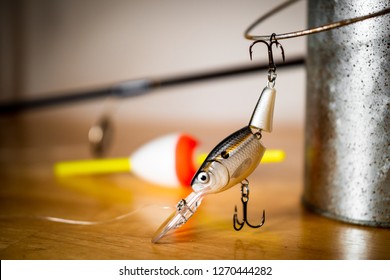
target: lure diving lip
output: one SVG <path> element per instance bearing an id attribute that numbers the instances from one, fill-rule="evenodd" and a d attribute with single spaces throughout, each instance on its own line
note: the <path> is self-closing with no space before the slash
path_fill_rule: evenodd
<path id="1" fill-rule="evenodd" d="M 152 243 L 156 243 L 171 230 L 178 228 L 188 221 L 188 220 L 195 212 L 201 203 L 204 194 L 192 192 L 190 195 L 180 201 L 177 206 L 177 211 L 173 212 L 161 225 L 157 230 L 152 238 Z"/>

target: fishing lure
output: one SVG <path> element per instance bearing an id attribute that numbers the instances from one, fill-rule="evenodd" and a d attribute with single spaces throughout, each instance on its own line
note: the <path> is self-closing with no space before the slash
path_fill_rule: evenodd
<path id="1" fill-rule="evenodd" d="M 176 209 L 157 230 L 152 239 L 153 244 L 157 242 L 169 232 L 182 226 L 196 211 L 206 195 L 218 193 L 226 190 L 241 182 L 242 186 L 242 200 L 244 207 L 244 222 L 238 222 L 237 217 L 237 209 L 235 210 L 234 219 L 234 228 L 239 231 L 245 223 L 252 227 L 259 227 L 263 225 L 265 220 L 265 214 L 264 210 L 261 224 L 256 226 L 250 225 L 246 220 L 246 205 L 249 193 L 247 177 L 254 171 L 259 164 L 266 149 L 261 140 L 262 136 L 261 131 L 272 132 L 272 126 L 276 91 L 274 88 L 276 76 L 276 67 L 273 61 L 272 49 L 272 45 L 280 46 L 284 61 L 284 52 L 282 46 L 278 43 L 273 34 L 270 39 L 270 43 L 260 40 L 254 42 L 250 47 L 250 56 L 252 60 L 252 47 L 259 42 L 265 43 L 268 47 L 269 61 L 268 81 L 267 85 L 263 90 L 254 109 L 253 113 L 248 125 L 235 132 L 223 140 L 213 149 L 195 174 L 191 182 L 193 192 L 183 199 L 177 204 Z"/>

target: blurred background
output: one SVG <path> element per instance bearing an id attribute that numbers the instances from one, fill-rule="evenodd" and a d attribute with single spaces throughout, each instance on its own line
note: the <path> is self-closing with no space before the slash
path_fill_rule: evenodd
<path id="1" fill-rule="evenodd" d="M 0 103 L 52 96 L 110 85 L 130 79 L 173 77 L 182 75 L 228 69 L 232 67 L 250 65 L 248 50 L 251 41 L 246 40 L 243 35 L 245 29 L 260 16 L 283 1 L 189 1 L 169 0 L 165 1 L 105 0 L 66 1 L 62 0 L 1 0 Z M 115 136 L 131 140 L 131 123 L 148 123 L 151 130 L 163 125 L 181 123 L 176 129 L 190 132 L 191 126 L 231 127 L 231 131 L 247 123 L 261 91 L 266 84 L 266 70 L 254 73 L 196 83 L 154 91 L 146 96 L 117 100 L 100 99 L 33 110 L 13 118 L 0 117 L 3 124 L 8 123 L 8 129 L 1 141 L 11 144 L 15 143 L 15 138 L 33 145 L 53 138 L 68 143 L 86 138 L 87 129 L 107 111 L 111 111 L 111 118 L 116 127 Z M 301 66 L 285 69 L 279 68 L 276 84 L 277 98 L 274 119 L 274 127 L 302 127 L 304 115 L 305 69 Z M 253 31 L 257 34 L 281 33 L 303 29 L 306 25 L 306 1 L 300 1 L 262 24 Z M 286 60 L 305 56 L 306 48 L 305 37 L 281 42 L 285 48 Z M 258 45 L 254 51 L 254 61 L 266 63 L 268 59 L 266 47 Z M 15 124 L 19 127 L 24 125 L 23 133 L 13 131 Z"/>
<path id="2" fill-rule="evenodd" d="M 5 259 L 110 258 L 114 259 L 143 258 L 147 259 L 180 258 L 200 258 L 341 259 L 389 258 L 388 232 L 373 228 L 355 227 L 311 214 L 301 206 L 301 194 L 304 190 L 304 159 L 321 157 L 332 164 L 333 150 L 319 147 L 325 137 L 313 138 L 314 149 L 304 149 L 306 66 L 277 68 L 276 88 L 277 92 L 272 133 L 264 133 L 262 141 L 268 149 L 283 149 L 286 153 L 285 161 L 275 164 L 264 164 L 251 175 L 251 204 L 248 216 L 253 222 L 262 209 L 266 209 L 268 222 L 261 234 L 243 230 L 238 237 L 231 227 L 233 205 L 240 205 L 239 189 L 234 188 L 206 200 L 193 225 L 194 231 L 184 231 L 182 242 L 159 249 L 151 246 L 150 236 L 168 215 L 161 207 L 177 203 L 189 189 L 161 187 L 127 174 L 58 178 L 53 171 L 53 164 L 62 161 L 84 159 L 94 157 L 88 137 L 90 129 L 104 116 L 108 116 L 112 136 L 103 157 L 126 157 L 152 139 L 173 132 L 185 132 L 200 140 L 199 152 L 207 152 L 228 135 L 247 124 L 261 92 L 267 83 L 267 70 L 261 70 L 250 73 L 154 90 L 145 95 L 132 98 L 100 98 L 6 114 L 0 113 L 0 258 Z M 254 48 L 254 61 L 250 61 L 248 49 L 252 42 L 244 38 L 244 32 L 251 23 L 284 1 L 248 0 L 196 0 L 0 0 L 0 104 L 66 95 L 107 87 L 126 81 L 146 78 L 161 79 L 253 66 L 257 63 L 268 63 L 267 49 L 261 43 Z M 307 29 L 307 1 L 299 1 L 269 19 L 253 30 L 254 34 L 268 35 Z M 124 222 L 80 229 L 71 225 L 47 223 L 44 229 L 39 221 L 3 218 L 12 214 L 21 216 L 36 215 L 95 221 L 111 219 L 134 210 L 141 210 Z M 287 61 L 306 56 L 306 36 L 282 41 Z M 354 132 L 363 136 L 366 132 L 361 124 Z M 281 66 L 279 51 L 275 51 L 276 65 Z M 313 121 L 326 130 L 326 126 L 313 117 Z M 196 240 L 197 246 L 188 245 L 187 240 Z M 332 129 L 328 129 L 331 138 L 337 136 Z M 354 197 L 348 189 L 345 197 Z M 363 192 L 357 184 L 359 198 Z M 145 204 L 158 207 L 145 209 Z M 330 173 L 333 167 L 321 170 Z M 380 191 L 378 197 L 385 197 Z"/>

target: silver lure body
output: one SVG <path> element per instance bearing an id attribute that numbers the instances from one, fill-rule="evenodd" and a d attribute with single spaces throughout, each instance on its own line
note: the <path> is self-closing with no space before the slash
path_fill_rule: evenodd
<path id="1" fill-rule="evenodd" d="M 205 194 L 216 193 L 223 191 L 235 185 L 243 180 L 253 172 L 260 162 L 265 150 L 265 148 L 260 140 L 260 135 L 258 132 L 254 132 L 248 125 L 232 134 L 219 143 L 210 153 L 195 175 L 191 184 L 195 193 L 204 192 Z M 206 175 L 206 180 L 201 178 Z"/>
<path id="2" fill-rule="evenodd" d="M 218 144 L 209 154 L 194 176 L 191 183 L 193 192 L 184 199 L 179 202 L 175 210 L 157 230 L 152 239 L 153 244 L 157 242 L 171 230 L 179 227 L 185 223 L 196 211 L 205 195 L 221 192 L 230 188 L 246 179 L 256 168 L 259 164 L 266 149 L 260 140 L 262 130 L 270 132 L 272 128 L 273 111 L 275 98 L 275 89 L 267 86 L 264 89 L 255 108 L 248 126 L 246 126 L 227 137 Z"/>

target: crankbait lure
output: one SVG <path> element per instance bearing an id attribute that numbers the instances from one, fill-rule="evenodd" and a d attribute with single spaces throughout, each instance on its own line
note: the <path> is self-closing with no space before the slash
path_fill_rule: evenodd
<path id="1" fill-rule="evenodd" d="M 176 211 L 172 213 L 158 229 L 152 239 L 152 243 L 156 243 L 170 231 L 178 228 L 188 221 L 188 220 L 196 211 L 206 195 L 222 192 L 241 182 L 243 187 L 247 189 L 248 183 L 247 178 L 256 168 L 259 164 L 266 149 L 261 141 L 262 136 L 261 131 L 272 132 L 272 126 L 276 91 L 274 87 L 276 76 L 275 72 L 276 68 L 272 56 L 272 45 L 275 43 L 278 47 L 280 45 L 272 36 L 269 44 L 261 40 L 254 42 L 250 48 L 250 55 L 253 45 L 259 42 L 265 43 L 268 47 L 270 64 L 267 85 L 263 90 L 255 107 L 252 116 L 248 125 L 232 134 L 220 142 L 210 153 L 193 177 L 191 184 L 193 192 L 179 202 L 176 207 Z M 234 215 L 234 228 L 237 230 L 241 229 L 246 220 L 244 208 L 244 222 L 237 222 L 240 226 L 236 226 L 237 214 Z M 245 197 L 247 203 L 248 197 L 243 192 L 243 204 Z M 252 227 L 259 227 L 264 223 L 264 211 L 261 225 Z M 281 46 L 283 59 L 284 59 L 283 49 Z"/>

